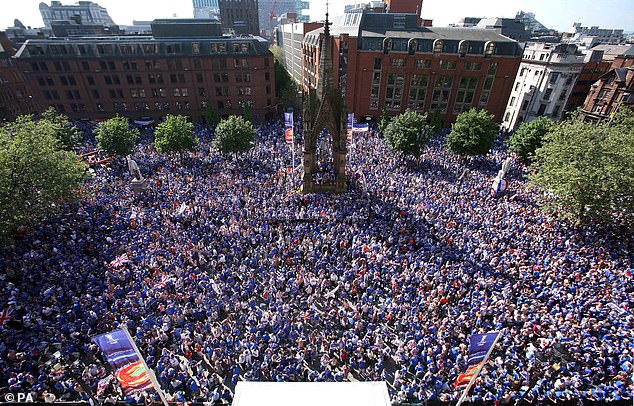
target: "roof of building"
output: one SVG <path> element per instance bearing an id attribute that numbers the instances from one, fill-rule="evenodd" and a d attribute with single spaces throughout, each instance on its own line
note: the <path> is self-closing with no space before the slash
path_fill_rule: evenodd
<path id="1" fill-rule="evenodd" d="M 626 81 L 627 73 L 627 69 L 625 68 L 615 68 L 614 71 L 616 75 L 616 81 L 619 82 L 624 82 Z"/>
<path id="2" fill-rule="evenodd" d="M 478 41 L 489 41 L 514 43 L 517 42 L 492 30 L 456 27 L 419 27 L 416 29 L 400 30 L 392 29 L 381 30 L 377 29 L 363 29 L 363 26 L 359 27 L 355 26 L 335 26 L 331 28 L 331 35 L 336 36 L 343 34 L 348 34 L 352 36 L 356 36 L 361 28 L 361 37 L 368 37 L 412 38 Z M 323 27 L 306 33 L 309 35 L 319 37 L 323 32 Z"/>
<path id="3" fill-rule="evenodd" d="M 622 55 L 634 55 L 634 45 L 627 44 L 619 45 L 600 44 L 591 48 L 591 51 L 603 51 L 604 57 L 607 60 L 614 59 L 614 57 Z"/>
<path id="4" fill-rule="evenodd" d="M 157 56 L 177 56 L 218 55 L 257 55 L 270 54 L 268 40 L 258 36 L 240 37 L 213 37 L 200 41 L 200 37 L 188 38 L 184 37 L 174 38 L 155 38 L 149 35 L 143 36 L 136 36 L 81 37 L 65 38 L 37 39 L 30 39 L 25 42 L 15 55 L 16 58 L 42 57 L 53 58 L 89 58 L 100 57 L 107 58 Z M 194 49 L 194 44 L 198 44 L 198 48 Z"/>
<path id="5" fill-rule="evenodd" d="M 358 24 L 342 25 L 336 25 L 331 28 L 331 33 L 334 37 L 344 34 L 359 38 L 359 49 L 363 50 L 376 51 L 382 49 L 381 43 L 383 38 L 388 38 L 392 40 L 391 51 L 408 51 L 408 44 L 410 39 L 417 39 L 416 52 L 432 52 L 432 47 L 435 40 L 444 40 L 442 53 L 457 53 L 460 41 L 465 41 L 469 42 L 468 54 L 482 55 L 486 42 L 492 42 L 496 44 L 494 55 L 516 56 L 521 55 L 522 50 L 516 41 L 489 29 L 453 27 L 422 27 L 418 25 L 418 17 L 414 14 L 391 14 L 364 12 L 363 18 L 355 20 Z M 315 46 L 319 46 L 319 37 L 324 31 L 322 27 L 305 34 L 304 43 Z"/>

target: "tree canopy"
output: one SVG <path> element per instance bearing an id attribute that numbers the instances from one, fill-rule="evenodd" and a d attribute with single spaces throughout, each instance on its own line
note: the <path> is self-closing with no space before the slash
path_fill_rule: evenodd
<path id="1" fill-rule="evenodd" d="M 18 227 L 29 225 L 57 212 L 60 205 L 71 201 L 77 197 L 85 167 L 75 153 L 64 150 L 55 127 L 46 121 L 34 122 L 31 117 L 21 116 L 14 122 L 5 124 L 0 130 L 0 239 L 5 240 L 12 235 Z"/>
<path id="2" fill-rule="evenodd" d="M 220 122 L 216 129 L 216 137 L 213 141 L 213 146 L 222 153 L 238 153 L 248 151 L 252 146 L 255 135 L 255 131 L 250 122 L 246 120 L 241 116 L 231 116 Z"/>
<path id="3" fill-rule="evenodd" d="M 42 124 L 50 125 L 54 135 L 61 144 L 64 149 L 71 151 L 80 140 L 80 131 L 74 126 L 70 124 L 67 116 L 58 113 L 55 108 L 51 106 L 41 114 L 41 118 Z"/>
<path id="4" fill-rule="evenodd" d="M 430 138 L 432 132 L 431 128 L 427 123 L 427 116 L 409 110 L 404 113 L 394 118 L 387 126 L 384 132 L 386 142 L 392 150 L 398 150 L 402 152 L 406 155 L 412 155 L 417 158 L 420 157 L 422 148 L 426 145 Z"/>
<path id="5" fill-rule="evenodd" d="M 176 116 L 172 115 L 167 115 L 166 120 L 160 123 L 155 130 L 155 139 L 154 144 L 157 150 L 162 153 L 182 152 L 188 150 L 192 150 L 195 148 L 196 140 L 193 135 L 193 124 L 188 121 L 187 117 L 180 115 Z"/>
<path id="6" fill-rule="evenodd" d="M 486 111 L 473 109 L 462 113 L 457 117 L 456 121 L 452 126 L 452 130 L 447 137 L 447 147 L 453 152 L 462 155 L 485 155 L 490 149 L 494 141 L 497 134 L 497 125 L 494 120 L 494 116 Z"/>
<path id="7" fill-rule="evenodd" d="M 516 133 L 512 134 L 509 140 L 509 151 L 514 152 L 523 160 L 531 160 L 535 152 L 542 144 L 544 136 L 546 135 L 554 123 L 555 122 L 543 116 L 534 121 L 522 123 Z"/>
<path id="8" fill-rule="evenodd" d="M 592 218 L 612 219 L 617 218 L 631 218 L 634 211 L 634 114 L 628 109 L 621 109 L 611 122 L 605 121 L 595 124 L 581 121 L 576 115 L 553 126 L 544 138 L 543 146 L 537 149 L 535 155 L 536 161 L 530 179 L 533 183 L 555 194 L 557 198 L 551 204 L 565 213 L 582 221 Z"/>
<path id="9" fill-rule="evenodd" d="M 124 156 L 128 155 L 134 146 L 139 135 L 139 130 L 130 128 L 127 117 L 117 116 L 99 124 L 96 130 L 96 138 L 100 148 L 104 150 L 107 154 L 112 156 L 117 155 Z"/>

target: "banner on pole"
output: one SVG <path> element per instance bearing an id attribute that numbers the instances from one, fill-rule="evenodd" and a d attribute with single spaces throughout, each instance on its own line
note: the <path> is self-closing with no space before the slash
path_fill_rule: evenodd
<path id="1" fill-rule="evenodd" d="M 467 386 L 477 375 L 481 366 L 485 361 L 498 338 L 500 332 L 491 332 L 493 333 L 479 334 L 475 334 L 471 336 L 468 352 L 467 369 L 465 373 L 459 375 L 455 382 L 454 386 L 458 389 Z"/>
<path id="2" fill-rule="evenodd" d="M 292 127 L 285 130 L 285 139 L 286 143 L 291 144 L 293 143 L 294 136 Z"/>
<path id="3" fill-rule="evenodd" d="M 291 112 L 285 112 L 284 114 L 285 124 L 285 128 L 293 128 L 293 113 Z"/>
<path id="4" fill-rule="evenodd" d="M 97 336 L 92 339 L 99 347 L 102 351 L 105 358 L 111 366 L 117 379 L 126 395 L 148 390 L 155 389 L 150 376 L 142 360 L 135 350 L 133 345 L 124 330 L 121 329 L 105 334 Z"/>
<path id="5" fill-rule="evenodd" d="M 293 143 L 293 136 L 294 138 L 293 129 L 293 113 L 291 112 L 285 112 L 284 114 L 285 128 L 285 139 L 286 143 L 291 144 Z"/>
<path id="6" fill-rule="evenodd" d="M 347 140 L 350 141 L 352 140 L 352 136 L 354 124 L 354 113 L 348 113 L 347 133 Z"/>

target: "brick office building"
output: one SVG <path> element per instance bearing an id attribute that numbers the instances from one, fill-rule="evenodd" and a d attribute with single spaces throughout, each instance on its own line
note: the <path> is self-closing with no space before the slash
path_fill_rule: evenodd
<path id="1" fill-rule="evenodd" d="M 486 109 L 495 115 L 497 121 L 501 122 L 508 96 L 521 59 L 522 51 L 518 43 L 491 30 L 445 27 L 441 28 L 421 26 L 421 18 L 416 14 L 379 13 L 366 10 L 349 10 L 331 30 L 333 38 L 333 71 L 349 112 L 354 112 L 357 118 L 365 117 L 378 118 L 384 105 L 390 115 L 400 114 L 407 109 L 431 113 L 437 110 L 441 113 L 444 125 L 453 122 L 458 114 L 473 107 Z M 303 86 L 315 88 L 318 75 L 319 45 L 324 30 L 321 28 L 306 34 L 303 46 Z"/>
<path id="2" fill-rule="evenodd" d="M 595 121 L 607 118 L 621 106 L 628 107 L 634 110 L 634 47 L 632 47 L 622 55 L 615 58 L 612 64 L 611 70 L 604 74 L 598 81 L 593 84 L 582 108 L 582 113 L 585 115 L 586 119 Z"/>
<path id="3" fill-rule="evenodd" d="M 0 33 L 0 121 L 5 120 L 14 120 L 18 115 L 34 113 L 35 109 L 30 91 L 27 87 L 22 74 L 12 57 L 13 50 L 10 42 L 4 33 Z"/>
<path id="4" fill-rule="evenodd" d="M 117 113 L 130 117 L 162 117 L 169 113 L 188 115 L 195 121 L 201 120 L 208 102 L 219 115 L 242 114 L 244 104 L 252 105 L 255 120 L 263 120 L 275 107 L 273 56 L 268 49 L 268 42 L 261 37 L 222 37 L 219 23 L 208 20 L 165 20 L 153 22 L 153 36 L 56 39 L 27 41 L 16 54 L 16 60 L 30 89 L 36 105 L 40 111 L 51 105 L 72 118 L 95 117 L 111 117 Z"/>

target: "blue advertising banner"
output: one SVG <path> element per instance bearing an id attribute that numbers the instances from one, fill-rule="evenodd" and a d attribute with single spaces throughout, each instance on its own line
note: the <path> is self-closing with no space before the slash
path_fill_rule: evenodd
<path id="1" fill-rule="evenodd" d="M 285 112 L 284 115 L 285 127 L 286 129 L 293 128 L 293 113 L 291 112 Z"/>
<path id="2" fill-rule="evenodd" d="M 128 335 L 125 331 L 120 329 L 109 333 L 93 337 L 93 341 L 99 346 L 103 353 L 105 358 L 111 366 L 117 379 L 126 395 L 140 391 L 148 390 L 154 388 L 152 381 L 143 361 L 137 353 Z"/>
<path id="3" fill-rule="evenodd" d="M 469 366 L 477 364 L 483 361 L 491 348 L 495 342 L 500 332 L 491 332 L 493 333 L 479 334 L 475 334 L 471 336 L 471 338 L 468 353 L 468 364 Z"/>

